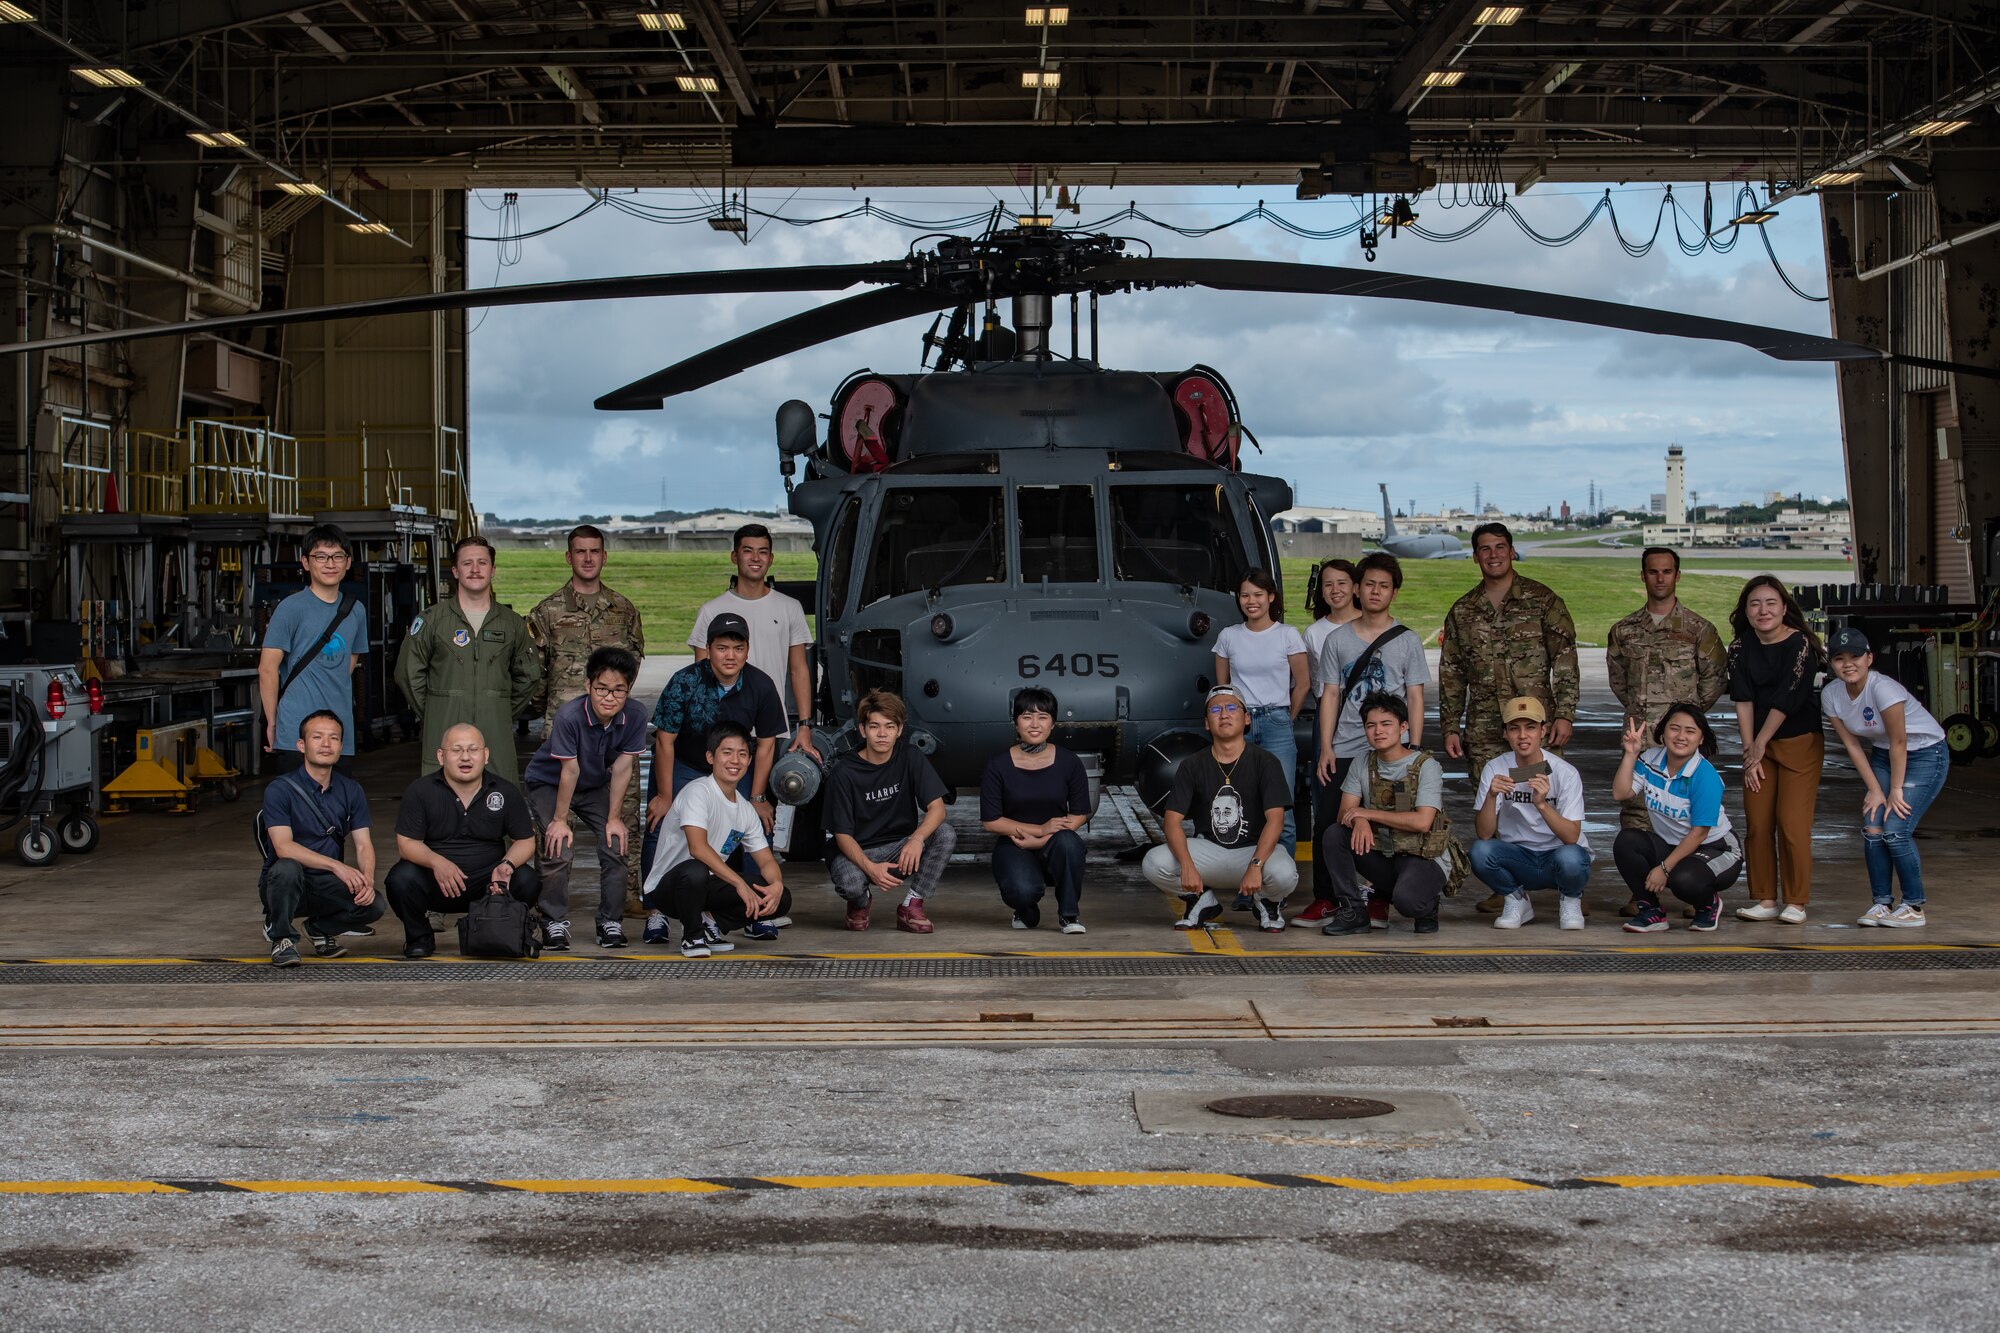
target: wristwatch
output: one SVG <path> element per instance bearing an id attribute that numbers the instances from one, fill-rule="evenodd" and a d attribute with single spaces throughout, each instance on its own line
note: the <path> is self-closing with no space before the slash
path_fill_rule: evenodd
<path id="1" fill-rule="evenodd" d="M 750 798 L 754 803 L 767 804 L 771 804 L 771 797 L 767 794 L 755 794 Z"/>
<path id="2" fill-rule="evenodd" d="M 1263 863 L 1263 858 L 1259 857 L 1253 857 L 1249 862 L 1249 868 L 1256 869 L 1260 869 Z"/>

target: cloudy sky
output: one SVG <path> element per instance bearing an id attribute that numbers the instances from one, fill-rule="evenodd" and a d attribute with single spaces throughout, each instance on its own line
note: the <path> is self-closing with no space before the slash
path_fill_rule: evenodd
<path id="1" fill-rule="evenodd" d="M 1844 495 L 1833 371 L 1786 365 L 1733 345 L 1621 334 L 1413 303 L 1177 290 L 1111 297 L 1104 304 L 1102 354 L 1110 366 L 1165 371 L 1204 361 L 1224 372 L 1266 454 L 1252 466 L 1294 480 L 1300 504 L 1372 507 L 1381 480 L 1399 504 L 1472 506 L 1474 493 L 1515 512 L 1584 501 L 1591 480 L 1617 504 L 1638 505 L 1662 486 L 1664 448 L 1677 441 L 1687 449 L 1689 484 L 1705 500 L 1760 499 L 1767 489 Z M 820 299 L 794 295 L 613 302 L 494 310 L 476 316 L 471 348 L 475 501 L 507 517 L 649 512 L 657 506 L 775 508 L 781 498 L 771 420 L 777 403 L 796 396 L 820 408 L 852 369 L 914 370 L 928 317 L 829 344 L 674 400 L 661 412 L 616 415 L 593 410 L 596 395 Z M 1460 242 L 1382 238 L 1380 267 L 1626 302 L 1827 333 L 1827 307 L 1788 292 L 1749 229 L 1732 254 L 1684 257 L 1668 233 L 1644 260 L 1626 256 L 1603 217 L 1574 245 L 1545 249 L 1501 216 Z M 664 225 L 601 208 L 572 224 L 508 247 L 475 241 L 469 257 L 474 286 L 665 271 L 871 261 L 903 254 L 915 233 L 872 218 L 800 227 L 754 219 L 750 246 L 701 225 Z M 1300 204 L 1281 190 L 1091 190 L 1081 193 L 1084 221 L 1134 203 L 1179 226 L 1207 226 L 1264 201 L 1302 226 L 1325 230 L 1353 219 L 1355 205 L 1342 197 Z M 1158 252 L 1360 265 L 1357 241 L 1306 242 L 1258 220 L 1197 241 L 1131 221 L 1114 230 L 1150 240 Z M 1776 252 L 1802 290 L 1825 293 L 1817 204 L 1789 202 L 1768 229 Z M 998 194 L 980 189 L 872 192 L 875 202 L 919 218 L 945 218 L 1024 201 L 1012 186 Z M 1566 233 L 1589 211 L 1600 191 L 1569 185 L 1537 189 L 1514 203 L 1542 234 Z M 751 193 L 751 206 L 802 218 L 838 213 L 861 202 L 859 192 Z M 580 192 L 523 194 L 514 234 L 555 223 L 588 202 Z M 1629 186 L 1613 193 L 1624 234 L 1637 241 L 1650 233 L 1662 191 Z M 504 229 L 497 192 L 472 202 L 471 232 L 492 237 Z M 1455 232 L 1475 216 L 1425 199 L 1417 205 L 1425 227 Z M 688 208 L 700 196 L 657 190 L 640 197 L 655 208 Z M 1675 190 L 1698 218 L 1700 185 Z"/>

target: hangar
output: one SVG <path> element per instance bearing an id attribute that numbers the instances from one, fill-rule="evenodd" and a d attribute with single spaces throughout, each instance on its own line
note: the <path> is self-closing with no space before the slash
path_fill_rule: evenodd
<path id="1" fill-rule="evenodd" d="M 1544 182 L 1750 182 L 1763 208 L 1814 195 L 1823 210 L 1834 335 L 1939 360 L 1993 366 L 2000 298 L 2000 9 L 1963 0 L 1615 0 L 1507 5 L 1468 0 L 1121 0 L 1115 5 L 869 0 L 661 0 L 660 4 L 402 0 L 7 0 L 0 4 L 1 212 L 19 339 L 243 311 L 463 288 L 468 188 L 1246 183 L 1290 187 L 1303 199 L 1453 190 L 1490 204 Z M 103 345 L 15 359 L 0 382 L 1 625 L 15 644 L 82 624 L 87 646 L 241 644 L 290 539 L 327 514 L 348 522 L 380 561 L 413 572 L 388 600 L 413 599 L 442 542 L 476 523 L 467 494 L 478 442 L 468 433 L 464 312 Z M 1861 583 L 1945 585 L 1954 603 L 1977 601 L 2000 561 L 2000 383 L 1906 366 L 1844 364 L 1838 376 Z"/>

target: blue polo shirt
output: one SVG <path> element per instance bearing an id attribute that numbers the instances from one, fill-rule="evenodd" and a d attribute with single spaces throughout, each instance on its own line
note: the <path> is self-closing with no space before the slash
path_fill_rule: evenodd
<path id="1" fill-rule="evenodd" d="M 294 843 L 307 850 L 337 860 L 344 857 L 345 843 L 351 832 L 372 827 L 366 795 L 358 783 L 335 770 L 326 789 L 320 789 L 303 768 L 267 783 L 263 793 L 262 810 L 265 828 L 287 828 Z M 267 871 L 276 857 L 266 857 L 263 868 Z"/>
<path id="2" fill-rule="evenodd" d="M 1731 832 L 1731 826 L 1722 806 L 1724 784 L 1720 773 L 1698 752 L 1676 771 L 1668 772 L 1669 758 L 1663 746 L 1642 752 L 1634 769 L 1634 779 L 1644 797 L 1655 833 L 1670 843 L 1679 843 L 1695 825 L 1708 828 L 1710 842 Z"/>
<path id="3" fill-rule="evenodd" d="M 608 723 L 599 723 L 592 709 L 591 697 L 587 692 L 559 707 L 550 724 L 547 737 L 527 765 L 523 773 L 524 785 L 557 786 L 561 779 L 563 761 L 574 758 L 579 766 L 576 790 L 585 791 L 608 786 L 611 767 L 620 755 L 644 755 L 648 739 L 648 715 L 644 706 L 628 698 L 619 712 Z"/>

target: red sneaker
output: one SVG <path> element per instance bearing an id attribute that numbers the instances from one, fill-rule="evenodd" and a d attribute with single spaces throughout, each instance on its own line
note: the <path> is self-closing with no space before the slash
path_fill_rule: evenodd
<path id="1" fill-rule="evenodd" d="M 1332 916 L 1337 909 L 1333 902 L 1322 900 L 1315 900 L 1306 909 L 1292 918 L 1290 924 L 1296 927 L 1311 927 L 1319 925 Z"/>
<path id="2" fill-rule="evenodd" d="M 1370 926 L 1374 929 L 1387 929 L 1389 924 L 1389 905 L 1386 900 L 1372 898 L 1368 901 L 1367 908 Z"/>
<path id="3" fill-rule="evenodd" d="M 850 902 L 846 919 L 846 927 L 849 931 L 862 932 L 870 929 L 870 906 L 868 900 L 864 899 L 859 902 Z"/>
<path id="4" fill-rule="evenodd" d="M 898 907 L 896 926 L 897 930 L 915 934 L 926 935 L 933 932 L 933 924 L 924 912 L 923 903 L 919 900 Z"/>

